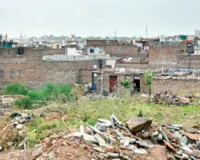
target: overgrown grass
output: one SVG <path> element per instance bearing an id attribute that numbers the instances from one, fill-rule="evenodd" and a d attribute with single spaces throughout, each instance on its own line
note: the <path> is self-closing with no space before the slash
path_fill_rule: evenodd
<path id="1" fill-rule="evenodd" d="M 163 124 L 170 123 L 174 123 L 183 124 L 184 126 L 191 127 L 195 125 L 200 123 L 200 106 L 172 106 L 162 105 L 148 104 L 144 103 L 145 98 L 139 97 L 127 98 L 112 100 L 114 99 L 102 99 L 92 100 L 83 98 L 79 98 L 79 101 L 76 103 L 59 103 L 55 102 L 43 108 L 32 111 L 38 114 L 36 115 L 42 115 L 44 118 L 48 115 L 52 115 L 56 114 L 63 115 L 51 120 L 47 120 L 41 117 L 37 118 L 31 123 L 27 127 L 28 131 L 27 138 L 27 142 L 29 146 L 33 146 L 38 143 L 47 136 L 51 135 L 60 131 L 63 131 L 69 128 L 76 128 L 78 129 L 82 121 L 85 126 L 89 124 L 94 126 L 97 122 L 97 118 L 102 118 L 109 119 L 112 114 L 115 114 L 124 124 L 128 118 L 137 116 L 141 110 L 144 117 L 152 118 L 154 123 L 155 122 Z"/>
<path id="2" fill-rule="evenodd" d="M 11 84 L 7 84 L 4 88 L 4 94 L 11 95 L 27 95 L 28 93 L 28 88 L 26 88 L 23 84 L 19 83 L 9 83 Z"/>
<path id="3" fill-rule="evenodd" d="M 180 123 L 188 127 L 192 127 L 192 125 L 200 124 L 200 111 L 199 100 L 197 97 L 197 101 L 190 106 L 173 106 L 150 104 L 145 103 L 146 98 L 138 96 L 130 98 L 122 98 L 114 100 L 112 99 L 99 99 L 95 100 L 87 99 L 79 97 L 79 100 L 75 103 L 59 103 L 61 102 L 74 100 L 74 96 L 72 92 L 72 85 L 59 85 L 47 84 L 40 90 L 28 90 L 28 94 L 25 94 L 26 97 L 20 100 L 15 102 L 20 108 L 32 108 L 36 102 L 41 105 L 46 104 L 46 102 L 53 102 L 46 107 L 38 109 L 39 110 L 42 109 L 38 114 L 43 116 L 35 119 L 29 124 L 27 126 L 27 140 L 28 146 L 32 146 L 32 147 L 36 144 L 40 143 L 42 139 L 53 134 L 66 129 L 69 127 L 79 128 L 81 121 L 82 121 L 84 125 L 95 125 L 98 118 L 102 118 L 109 119 L 112 114 L 114 114 L 118 117 L 120 121 L 125 122 L 128 118 L 137 116 L 141 110 L 144 117 L 152 118 L 154 122 L 161 123 Z M 44 117 L 49 114 L 58 114 L 63 115 L 51 120 L 44 119 Z M 32 111 L 35 113 L 38 110 Z"/>
<path id="4" fill-rule="evenodd" d="M 38 107 L 45 105 L 49 101 L 65 102 L 70 101 L 76 100 L 76 95 L 72 93 L 72 85 L 70 84 L 53 84 L 49 83 L 44 85 L 44 87 L 40 90 L 33 90 L 29 89 L 22 84 L 18 83 L 11 83 L 13 84 L 9 84 L 4 87 L 4 94 L 11 95 L 23 95 L 27 96 L 23 98 L 16 101 L 15 101 L 14 105 L 22 109 L 31 109 L 37 106 Z"/>
<path id="5" fill-rule="evenodd" d="M 189 122 L 192 118 L 194 116 L 199 116 L 199 120 L 200 118 L 200 107 L 198 104 L 195 106 L 169 106 L 165 105 L 147 104 L 145 102 L 146 99 L 138 96 L 139 97 L 130 98 L 118 99 L 114 100 L 108 99 L 88 100 L 82 99 L 84 100 L 80 100 L 78 104 L 63 104 L 61 108 L 60 104 L 55 104 L 57 103 L 52 104 L 43 111 L 44 112 L 50 113 L 51 111 L 56 112 L 54 111 L 59 109 L 61 114 L 63 112 L 62 111 L 68 114 L 73 114 L 80 115 L 80 117 L 76 117 L 71 121 L 79 122 L 80 120 L 86 123 L 94 123 L 96 122 L 98 118 L 104 118 L 109 119 L 112 114 L 115 114 L 120 120 L 124 122 L 130 117 L 134 117 L 138 115 L 141 109 L 143 116 L 151 118 L 156 122 L 163 122 L 171 121 L 174 123 L 180 123 Z"/>
<path id="6" fill-rule="evenodd" d="M 27 132 L 28 130 L 27 137 L 27 143 L 29 147 L 34 147 L 36 143 L 37 144 L 41 142 L 41 140 L 42 140 L 47 137 L 64 129 L 64 123 L 58 119 L 51 121 L 45 121 L 45 119 L 43 118 L 36 118 L 34 121 L 27 126 Z"/>
<path id="7" fill-rule="evenodd" d="M 24 109 L 32 109 L 32 106 L 33 102 L 31 98 L 29 97 L 24 97 L 18 100 L 16 100 L 14 104 L 17 106 L 19 107 L 17 108 Z"/>

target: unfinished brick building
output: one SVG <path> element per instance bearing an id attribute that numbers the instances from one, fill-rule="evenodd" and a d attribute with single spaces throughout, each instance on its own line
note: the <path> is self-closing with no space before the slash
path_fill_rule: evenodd
<path id="1" fill-rule="evenodd" d="M 144 78 L 143 73 L 133 72 L 121 72 L 111 69 L 104 69 L 100 71 L 85 70 L 81 70 L 80 73 L 80 81 L 83 83 L 92 83 L 96 84 L 97 93 L 108 92 L 120 92 L 120 89 L 124 88 L 121 83 L 128 79 L 129 79 L 132 84 L 134 84 L 134 90 L 141 93 L 149 93 L 149 90 L 147 85 L 145 82 Z"/>
<path id="2" fill-rule="evenodd" d="M 10 82 L 23 82 L 33 88 L 37 88 L 41 86 L 44 82 L 66 83 L 70 83 L 79 82 L 79 69 L 90 69 L 94 67 L 94 65 L 99 66 L 99 58 L 94 59 L 84 60 L 84 61 L 73 59 L 61 61 L 57 60 L 44 60 L 43 56 L 55 56 L 60 57 L 65 56 L 64 49 L 37 49 L 25 48 L 23 53 L 18 54 L 18 49 L 0 49 L 0 75 L 1 85 Z M 101 67 L 104 67 L 104 61 Z"/>

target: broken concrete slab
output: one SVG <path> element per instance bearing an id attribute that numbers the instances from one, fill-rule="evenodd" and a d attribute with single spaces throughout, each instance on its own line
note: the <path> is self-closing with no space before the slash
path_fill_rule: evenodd
<path id="1" fill-rule="evenodd" d="M 120 125 L 122 125 L 122 122 L 120 121 L 119 120 L 114 114 L 112 114 L 112 118 L 115 124 Z"/>
<path id="2" fill-rule="evenodd" d="M 175 153 L 178 152 L 176 150 L 169 142 L 165 141 L 164 142 L 168 149 L 169 148 L 171 150 Z"/>
<path id="3" fill-rule="evenodd" d="M 73 132 L 75 133 L 71 133 L 65 136 L 62 137 L 64 138 L 67 139 L 65 138 L 77 137 L 81 137 L 82 135 L 82 133 L 78 132 Z"/>
<path id="4" fill-rule="evenodd" d="M 144 149 L 133 149 L 133 154 L 139 154 L 144 155 L 148 155 L 148 152 Z"/>
<path id="5" fill-rule="evenodd" d="M 102 132 L 98 130 L 98 129 L 94 127 L 89 125 L 88 127 L 92 130 L 93 130 L 93 132 L 100 134 L 102 134 Z"/>
<path id="6" fill-rule="evenodd" d="M 23 129 L 24 125 L 23 124 L 19 124 L 15 127 L 19 130 Z"/>
<path id="7" fill-rule="evenodd" d="M 149 151 L 150 153 L 149 157 L 153 160 L 155 159 L 156 160 L 167 160 L 168 159 L 167 154 L 165 147 L 157 145 L 158 146 L 156 146 L 149 150 L 151 151 Z"/>
<path id="8" fill-rule="evenodd" d="M 43 153 L 43 147 L 41 146 L 36 148 L 35 148 L 32 153 L 32 155 L 35 159 L 36 158 Z"/>
<path id="9" fill-rule="evenodd" d="M 180 141 L 181 142 L 185 144 L 187 144 L 188 140 L 189 139 L 185 136 L 181 138 Z"/>
<path id="10" fill-rule="evenodd" d="M 168 129 L 164 127 L 163 129 L 162 127 L 163 132 L 167 135 L 169 139 L 172 139 L 173 137 L 173 135 Z"/>
<path id="11" fill-rule="evenodd" d="M 97 145 L 98 142 L 95 138 L 94 136 L 84 133 L 83 137 L 85 141 L 93 143 L 96 143 Z"/>
<path id="12" fill-rule="evenodd" d="M 152 121 L 152 120 L 147 118 L 141 117 L 133 117 L 135 118 L 131 118 L 127 120 L 126 125 L 128 127 L 132 134 L 133 134 L 140 131 L 145 130 L 151 125 Z"/>
<path id="13" fill-rule="evenodd" d="M 100 145 L 98 146 L 105 147 L 107 146 L 105 141 L 100 135 L 96 134 L 95 133 L 94 137 L 98 143 Z"/>
<path id="14" fill-rule="evenodd" d="M 112 122 L 108 120 L 104 119 L 98 119 L 99 122 L 104 125 L 108 127 L 111 127 L 112 126 Z"/>
<path id="15" fill-rule="evenodd" d="M 187 132 L 183 132 L 183 136 L 184 135 L 190 139 L 193 140 L 198 141 L 200 137 L 200 134 L 192 134 Z"/>
<path id="16" fill-rule="evenodd" d="M 173 135 L 174 138 L 178 138 L 181 139 L 182 137 L 181 133 L 178 131 L 176 131 Z"/>

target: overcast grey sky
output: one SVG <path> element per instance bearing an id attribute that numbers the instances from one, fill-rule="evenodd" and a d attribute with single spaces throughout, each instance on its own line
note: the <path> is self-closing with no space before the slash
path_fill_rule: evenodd
<path id="1" fill-rule="evenodd" d="M 193 34 L 195 29 L 200 29 L 200 20 L 198 19 L 200 14 L 200 0 L 0 0 L 0 33 L 7 33 L 9 37 L 19 37 L 21 29 L 25 33 L 27 37 L 34 36 L 41 36 L 46 34 L 63 35 L 69 36 L 73 33 L 80 36 L 113 36 L 115 28 L 117 31 L 117 36 L 145 36 L 145 27 L 148 23 L 148 36 L 166 35 L 187 34 Z"/>

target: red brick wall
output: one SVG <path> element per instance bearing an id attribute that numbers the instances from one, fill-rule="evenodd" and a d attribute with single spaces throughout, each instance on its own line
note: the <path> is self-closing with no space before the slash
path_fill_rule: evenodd
<path id="1" fill-rule="evenodd" d="M 92 61 L 70 62 L 54 62 L 42 61 L 42 55 L 56 54 L 60 54 L 64 53 L 64 50 L 41 50 L 29 49 L 25 49 L 25 53 L 22 55 L 17 55 L 16 53 L 16 49 L 11 49 L 13 50 L 0 50 L 0 69 L 4 70 L 4 78 L 1 78 L 1 82 L 18 82 L 18 81 L 26 83 L 43 83 L 47 82 L 66 83 L 70 83 L 79 82 L 80 79 L 79 74 L 79 70 L 82 69 L 89 69 L 93 68 L 94 64 L 98 66 L 98 61 Z M 18 71 L 22 69 L 22 77 L 18 77 Z M 10 71 L 13 70 L 14 72 L 14 77 L 10 77 Z"/>
<path id="2" fill-rule="evenodd" d="M 110 56 L 124 57 L 127 56 L 131 57 L 138 56 L 138 51 L 136 46 L 130 45 L 109 45 L 107 46 L 103 46 L 101 47 L 103 51 L 107 53 L 108 54 L 110 54 Z"/>
<path id="3" fill-rule="evenodd" d="M 178 67 L 181 68 L 200 68 L 200 55 L 189 55 L 191 56 L 187 55 L 178 55 Z"/>
<path id="4" fill-rule="evenodd" d="M 87 83 L 85 84 L 89 83 L 92 83 L 92 71 L 90 70 L 85 70 L 81 69 L 80 72 L 80 83 Z"/>
<path id="5" fill-rule="evenodd" d="M 169 79 L 163 80 L 153 79 L 152 82 L 151 90 L 152 94 L 163 92 L 165 91 L 169 91 L 173 93 L 188 92 L 195 90 L 199 90 L 200 86 L 200 81 L 198 80 L 190 80 L 184 79 L 186 80 Z"/>
<path id="6" fill-rule="evenodd" d="M 184 50 L 186 49 L 185 45 L 181 45 L 177 46 L 160 46 L 150 47 L 149 52 L 149 66 L 152 68 L 161 68 L 162 66 L 166 68 L 177 68 L 178 66 L 178 54 L 180 50 Z"/>
<path id="7" fill-rule="evenodd" d="M 107 45 L 115 45 L 119 43 L 115 40 L 109 40 L 109 44 L 107 44 L 107 40 L 87 40 L 86 44 L 87 42 L 87 46 L 93 46 L 93 45 L 97 46 L 101 46 L 104 45 L 102 46 Z"/>

